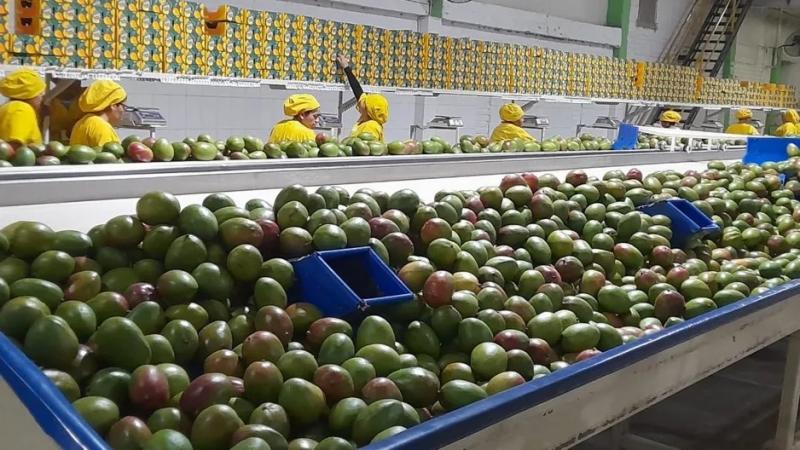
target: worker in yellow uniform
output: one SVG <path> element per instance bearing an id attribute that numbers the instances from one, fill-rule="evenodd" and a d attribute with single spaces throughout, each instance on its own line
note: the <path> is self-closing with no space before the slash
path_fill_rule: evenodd
<path id="1" fill-rule="evenodd" d="M 70 145 L 78 144 L 93 147 L 100 147 L 110 142 L 121 142 L 114 128 L 121 121 L 124 111 L 124 103 L 127 98 L 127 92 L 117 83 L 110 80 L 96 80 L 81 95 L 78 100 L 79 106 L 84 116 L 74 124 L 70 137 Z"/>
<path id="2" fill-rule="evenodd" d="M 383 126 L 388 119 L 388 110 L 389 108 L 388 101 L 382 94 L 368 94 L 364 93 L 360 98 L 356 106 L 360 116 L 352 130 L 351 136 L 355 137 L 363 133 L 368 133 L 374 136 L 378 142 L 384 142 L 384 131 Z"/>
<path id="3" fill-rule="evenodd" d="M 38 116 L 46 86 L 44 81 L 38 73 L 29 69 L 19 69 L 0 80 L 0 93 L 10 100 L 0 107 L 0 138 L 12 145 L 15 149 L 23 145 L 42 142 L 42 137 L 38 122 Z"/>
<path id="4" fill-rule="evenodd" d="M 527 141 L 534 141 L 533 137 L 521 127 L 524 112 L 520 106 L 514 103 L 507 103 L 502 106 L 499 111 L 501 122 L 493 131 L 491 137 L 491 142 L 496 142 L 518 138 Z"/>
<path id="5" fill-rule="evenodd" d="M 49 124 L 50 140 L 57 140 L 65 143 L 69 141 L 69 137 L 74 124 L 84 115 L 80 108 L 78 99 L 84 90 L 79 80 L 66 80 L 71 82 L 67 88 L 50 101 L 48 107 L 50 120 Z"/>
<path id="6" fill-rule="evenodd" d="M 388 101 L 382 94 L 368 94 L 364 92 L 359 82 L 355 76 L 350 65 L 349 59 L 342 55 L 338 55 L 336 59 L 337 63 L 342 69 L 347 78 L 355 99 L 357 99 L 356 108 L 360 115 L 351 132 L 351 136 L 355 137 L 363 133 L 368 133 L 374 136 L 380 142 L 384 142 L 384 124 L 388 121 L 389 113 L 389 106 Z"/>
<path id="7" fill-rule="evenodd" d="M 659 123 L 656 125 L 664 128 L 670 128 L 674 127 L 678 125 L 682 118 L 680 113 L 672 110 L 669 110 L 662 112 L 659 118 Z"/>
<path id="8" fill-rule="evenodd" d="M 273 128 L 270 134 L 269 143 L 292 142 L 299 142 L 314 141 L 316 136 L 313 129 L 320 114 L 319 110 L 320 104 L 314 96 L 307 94 L 296 94 L 288 97 L 283 105 L 284 114 L 290 118 L 277 123 Z"/>
<path id="9" fill-rule="evenodd" d="M 736 118 L 738 122 L 729 126 L 725 131 L 725 133 L 742 135 L 755 136 L 760 134 L 758 130 L 750 123 L 752 119 L 752 110 L 743 107 L 736 112 Z"/>
<path id="10" fill-rule="evenodd" d="M 784 123 L 776 129 L 775 134 L 777 136 L 796 136 L 800 135 L 800 116 L 796 110 L 792 109 L 787 109 L 783 115 Z"/>

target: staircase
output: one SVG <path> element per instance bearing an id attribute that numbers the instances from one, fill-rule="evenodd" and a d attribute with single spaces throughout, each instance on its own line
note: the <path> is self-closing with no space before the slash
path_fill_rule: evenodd
<path id="1" fill-rule="evenodd" d="M 675 59 L 678 64 L 695 67 L 707 77 L 716 77 L 721 69 L 753 0 L 713 0 L 699 31 L 685 52 L 680 52 Z M 671 108 L 681 113 L 684 119 L 684 126 L 688 128 L 695 120 L 700 108 Z M 652 123 L 658 120 L 659 115 L 668 108 L 656 109 L 649 119 L 648 123 Z"/>

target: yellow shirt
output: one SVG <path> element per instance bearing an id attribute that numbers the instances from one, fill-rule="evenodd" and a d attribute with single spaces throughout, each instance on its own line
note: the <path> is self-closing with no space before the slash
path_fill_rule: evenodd
<path id="1" fill-rule="evenodd" d="M 42 143 L 42 136 L 39 128 L 37 116 L 33 107 L 29 104 L 25 102 L 16 100 L 11 100 L 0 107 L 0 139 L 9 142 L 17 142 L 21 144 Z"/>
<path id="2" fill-rule="evenodd" d="M 724 132 L 728 134 L 751 135 L 759 135 L 758 131 L 753 125 L 746 123 L 737 123 L 729 126 Z"/>
<path id="3" fill-rule="evenodd" d="M 69 136 L 75 123 L 85 114 L 80 110 L 77 100 L 72 101 L 68 108 L 61 100 L 55 99 L 50 103 L 50 140 L 59 140 L 63 142 L 68 142 Z"/>
<path id="4" fill-rule="evenodd" d="M 786 122 L 776 129 L 775 136 L 795 136 L 800 134 L 800 130 L 796 124 L 790 122 Z"/>
<path id="5" fill-rule="evenodd" d="M 85 114 L 74 126 L 70 138 L 70 145 L 85 145 L 91 147 L 100 147 L 109 142 L 120 142 L 120 139 L 111 124 L 102 118 L 94 114 Z"/>
<path id="6" fill-rule="evenodd" d="M 520 127 L 514 124 L 506 122 L 501 122 L 494 130 L 491 136 L 491 142 L 496 142 L 518 138 L 528 141 L 535 140 L 530 134 Z"/>
<path id="7" fill-rule="evenodd" d="M 361 123 L 357 123 L 352 130 L 351 137 L 356 137 L 362 133 L 368 133 L 376 137 L 378 142 L 384 142 L 383 127 L 380 123 L 374 120 L 368 120 Z"/>
<path id="8" fill-rule="evenodd" d="M 297 142 L 314 141 L 316 137 L 315 132 L 298 121 L 293 119 L 287 119 L 276 124 L 272 130 L 269 139 L 269 143 L 292 142 Z"/>

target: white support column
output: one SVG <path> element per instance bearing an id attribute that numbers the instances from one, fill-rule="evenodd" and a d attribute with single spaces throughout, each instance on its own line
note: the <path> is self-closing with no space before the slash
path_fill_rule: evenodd
<path id="1" fill-rule="evenodd" d="M 429 102 L 432 97 L 424 96 L 416 96 L 414 104 L 414 116 L 413 125 L 415 126 L 413 134 L 411 138 L 418 141 L 422 140 L 422 127 L 427 121 L 427 117 L 426 110 Z M 429 16 L 425 16 L 417 19 L 417 31 L 421 33 L 440 33 L 442 22 L 440 18 Z"/>

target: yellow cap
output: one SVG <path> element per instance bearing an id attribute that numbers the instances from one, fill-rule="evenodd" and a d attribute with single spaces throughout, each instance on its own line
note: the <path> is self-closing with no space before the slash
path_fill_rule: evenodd
<path id="1" fill-rule="evenodd" d="M 92 83 L 81 95 L 79 99 L 79 107 L 85 113 L 99 112 L 104 110 L 113 105 L 124 102 L 127 98 L 127 94 L 123 88 L 116 82 L 109 80 L 97 80 Z"/>
<path id="2" fill-rule="evenodd" d="M 736 117 L 738 120 L 742 120 L 751 119 L 753 116 L 752 111 L 746 108 L 741 108 L 743 109 L 739 109 L 736 113 Z"/>
<path id="3" fill-rule="evenodd" d="M 10 99 L 23 100 L 28 100 L 36 97 L 44 93 L 46 87 L 44 81 L 38 73 L 29 69 L 19 69 L 0 80 L 0 94 Z"/>
<path id="4" fill-rule="evenodd" d="M 363 94 L 359 100 L 365 109 L 368 115 L 371 119 L 383 124 L 388 120 L 389 114 L 389 106 L 388 101 L 382 94 Z"/>
<path id="5" fill-rule="evenodd" d="M 309 94 L 296 94 L 288 97 L 283 105 L 285 115 L 293 117 L 304 112 L 314 110 L 320 108 L 320 104 L 315 97 Z"/>
<path id="6" fill-rule="evenodd" d="M 505 122 L 514 122 L 523 118 L 524 112 L 520 106 L 514 103 L 507 103 L 500 108 L 499 113 L 501 120 Z"/>
<path id="7" fill-rule="evenodd" d="M 784 116 L 784 122 L 787 122 L 796 124 L 800 123 L 800 116 L 796 110 L 794 109 L 789 109 L 784 112 L 783 118 Z"/>
<path id="8" fill-rule="evenodd" d="M 670 110 L 663 112 L 660 116 L 660 121 L 665 122 L 672 123 L 676 123 L 680 122 L 681 118 L 681 114 L 675 111 Z"/>

